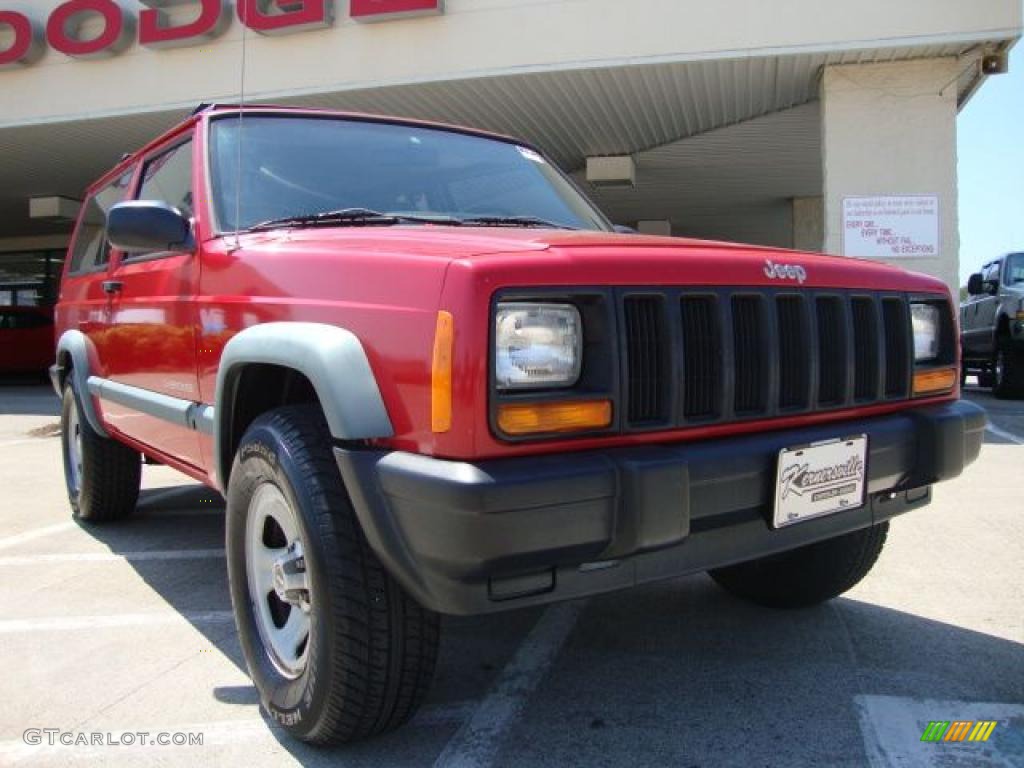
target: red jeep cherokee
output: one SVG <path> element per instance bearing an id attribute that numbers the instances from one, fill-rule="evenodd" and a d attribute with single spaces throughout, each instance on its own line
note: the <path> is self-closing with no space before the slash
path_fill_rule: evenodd
<path id="1" fill-rule="evenodd" d="M 58 347 L 52 382 L 63 400 L 64 463 L 72 509 L 85 522 L 126 517 L 136 504 L 143 454 L 222 491 L 227 500 L 227 548 L 231 593 L 242 647 L 264 707 L 297 738 L 319 743 L 355 740 L 393 728 L 410 717 L 430 685 L 438 644 L 438 613 L 477 614 L 573 598 L 701 571 L 738 596 L 776 607 L 806 606 L 837 596 L 862 579 L 880 554 L 890 517 L 928 504 L 931 484 L 958 475 L 979 453 L 984 427 L 982 410 L 958 399 L 957 329 L 948 289 L 935 279 L 869 262 L 745 246 L 621 234 L 538 149 L 510 138 L 404 120 L 276 108 L 208 108 L 121 162 L 90 189 L 70 249 L 57 313 Z"/>

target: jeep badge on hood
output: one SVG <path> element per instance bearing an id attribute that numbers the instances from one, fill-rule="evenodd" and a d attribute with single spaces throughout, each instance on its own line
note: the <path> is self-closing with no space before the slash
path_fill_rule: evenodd
<path id="1" fill-rule="evenodd" d="M 808 276 L 805 268 L 801 266 L 776 264 L 770 260 L 766 260 L 765 264 L 764 273 L 769 279 L 792 280 L 798 281 L 801 285 L 806 281 Z"/>

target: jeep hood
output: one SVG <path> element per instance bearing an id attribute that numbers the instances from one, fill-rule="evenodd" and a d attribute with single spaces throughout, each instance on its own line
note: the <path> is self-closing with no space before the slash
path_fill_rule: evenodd
<path id="1" fill-rule="evenodd" d="M 470 270 L 490 284 L 521 285 L 660 285 L 759 286 L 948 292 L 942 280 L 872 261 L 750 245 L 689 239 L 594 232 L 539 229 L 425 226 L 400 226 L 384 228 L 324 228 L 284 230 L 242 237 L 246 247 L 289 252 L 313 251 L 388 256 L 446 261 L 457 271 Z"/>

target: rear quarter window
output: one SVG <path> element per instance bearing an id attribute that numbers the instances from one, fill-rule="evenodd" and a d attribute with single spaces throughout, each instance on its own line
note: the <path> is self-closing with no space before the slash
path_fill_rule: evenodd
<path id="1" fill-rule="evenodd" d="M 129 171 L 87 199 L 83 205 L 84 210 L 69 254 L 69 274 L 81 274 L 99 270 L 107 265 L 110 255 L 110 246 L 106 236 L 106 216 L 112 206 L 125 199 L 134 171 Z"/>

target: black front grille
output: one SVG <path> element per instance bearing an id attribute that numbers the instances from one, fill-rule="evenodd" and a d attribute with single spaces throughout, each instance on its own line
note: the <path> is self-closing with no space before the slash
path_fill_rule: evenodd
<path id="1" fill-rule="evenodd" d="M 722 389 L 722 368 L 721 323 L 717 298 L 705 296 L 682 297 L 681 305 L 683 336 L 683 370 L 684 416 L 688 421 L 719 417 Z"/>
<path id="2" fill-rule="evenodd" d="M 810 348 L 809 327 L 806 300 L 800 296 L 779 296 L 776 301 L 779 374 L 780 379 L 779 400 L 780 409 L 803 410 L 809 405 L 811 356 L 806 352 Z"/>
<path id="3" fill-rule="evenodd" d="M 627 354 L 632 363 L 628 370 L 628 419 L 634 424 L 663 421 L 668 416 L 669 348 L 665 325 L 664 300 L 661 296 L 628 297 L 624 304 Z"/>
<path id="4" fill-rule="evenodd" d="M 762 315 L 762 300 L 760 296 L 734 296 L 732 300 L 734 362 L 735 370 L 734 409 L 737 414 L 762 412 L 765 408 L 766 390 L 764 386 L 765 378 L 765 324 Z"/>
<path id="5" fill-rule="evenodd" d="M 883 320 L 885 331 L 885 396 L 889 398 L 908 397 L 911 365 L 910 354 L 910 325 L 907 315 L 908 311 L 907 304 L 900 298 L 886 298 L 882 300 Z"/>
<path id="6" fill-rule="evenodd" d="M 839 297 L 818 297 L 816 304 L 818 339 L 819 376 L 818 397 L 818 405 L 835 406 L 844 400 L 848 370 L 846 363 L 846 329 L 843 302 Z"/>
<path id="7" fill-rule="evenodd" d="M 879 338 L 876 302 L 870 298 L 856 297 L 851 300 L 853 321 L 855 388 L 855 397 L 859 402 L 876 400 L 879 395 Z"/>
<path id="8" fill-rule="evenodd" d="M 735 290 L 648 290 L 644 293 L 626 291 L 621 304 L 624 347 L 625 428 L 648 429 L 773 417 L 869 404 L 908 397 L 911 372 L 910 327 L 907 299 L 902 295 L 836 291 Z"/>

